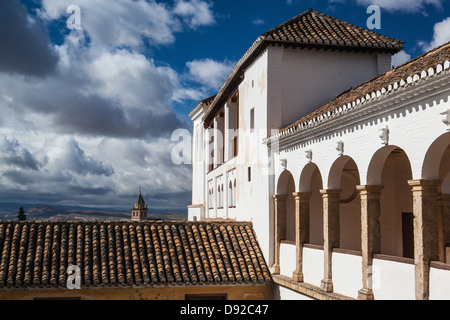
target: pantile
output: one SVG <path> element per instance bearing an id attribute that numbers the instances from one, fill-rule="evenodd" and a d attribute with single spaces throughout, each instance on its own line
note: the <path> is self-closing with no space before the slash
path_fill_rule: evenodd
<path id="1" fill-rule="evenodd" d="M 265 284 L 271 281 L 271 276 L 257 242 L 251 224 L 242 222 L 65 222 L 2 221 L 0 225 L 0 288 L 18 289 L 25 288 L 64 288 L 68 279 L 67 268 L 72 265 L 76 265 L 80 268 L 82 288 L 105 286 L 197 285 L 214 285 L 240 283 L 256 283 Z"/>

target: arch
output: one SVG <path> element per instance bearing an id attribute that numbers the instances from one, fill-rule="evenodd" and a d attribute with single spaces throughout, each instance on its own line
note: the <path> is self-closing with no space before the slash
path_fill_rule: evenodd
<path id="1" fill-rule="evenodd" d="M 233 185 L 231 179 L 229 182 L 229 186 L 228 195 L 229 193 L 228 200 L 228 207 L 231 208 L 233 207 Z"/>
<path id="2" fill-rule="evenodd" d="M 284 227 L 285 229 L 283 233 L 285 236 L 283 240 L 295 241 L 295 199 L 293 194 L 295 191 L 295 182 L 293 177 L 289 170 L 285 170 L 280 176 L 278 180 L 277 191 L 277 195 L 286 195 L 285 202 L 285 217 L 282 219 L 285 219 Z"/>
<path id="3" fill-rule="evenodd" d="M 341 189 L 342 177 L 344 173 L 350 173 L 357 180 L 356 184 L 360 184 L 359 170 L 355 162 L 351 157 L 347 156 L 341 156 L 334 162 L 330 170 L 328 181 L 328 189 Z"/>
<path id="4" fill-rule="evenodd" d="M 288 184 L 291 179 L 293 180 L 293 177 L 290 171 L 286 170 L 284 170 L 280 176 L 279 175 L 277 186 L 277 194 L 282 195 L 287 194 L 287 188 Z"/>
<path id="5" fill-rule="evenodd" d="M 236 179 L 234 179 L 233 188 L 234 186 L 233 191 L 233 207 L 236 207 L 237 205 L 237 188 Z"/>
<path id="6" fill-rule="evenodd" d="M 371 162 L 372 167 L 368 167 L 371 174 L 369 181 L 374 183 L 374 185 L 382 185 L 383 189 L 380 196 L 380 223 L 381 253 L 389 255 L 410 258 L 414 257 L 413 213 L 413 203 L 412 190 L 408 182 L 413 178 L 410 160 L 404 150 L 395 146 L 390 146 L 379 149 Z"/>
<path id="7" fill-rule="evenodd" d="M 439 137 L 432 143 L 425 156 L 422 168 L 422 179 L 429 180 L 438 180 L 443 178 L 440 175 L 440 166 L 445 152 L 450 145 L 450 132 L 447 132 Z"/>
<path id="8" fill-rule="evenodd" d="M 386 146 L 378 150 L 371 159 L 367 173 L 367 185 L 381 185 L 382 175 L 384 166 L 386 161 L 388 157 L 392 152 L 396 150 L 400 150 L 404 151 L 398 147 L 394 145 L 389 145 L 391 146 Z"/>
<path id="9" fill-rule="evenodd" d="M 221 208 L 223 209 L 225 206 L 225 197 L 224 186 L 222 182 L 221 187 Z"/>
<path id="10" fill-rule="evenodd" d="M 323 187 L 323 181 L 321 173 L 318 167 L 315 163 L 308 163 L 303 169 L 300 176 L 300 192 L 310 193 L 309 204 L 309 243 L 322 246 L 323 244 L 323 200 L 320 191 Z"/>
<path id="11" fill-rule="evenodd" d="M 320 188 L 323 188 L 322 177 L 320 171 L 318 167 L 315 163 L 309 163 L 304 167 L 300 176 L 300 180 L 299 184 L 300 188 L 300 192 L 310 192 L 311 190 L 311 183 L 313 179 L 314 174 L 318 174 L 320 178 Z"/>
<path id="12" fill-rule="evenodd" d="M 334 190 L 341 190 L 340 194 L 339 215 L 340 233 L 339 237 L 340 243 L 340 248 L 361 251 L 361 201 L 357 187 L 360 183 L 360 177 L 358 167 L 355 161 L 350 156 L 341 156 L 335 161 L 331 167 L 328 180 L 328 188 Z"/>

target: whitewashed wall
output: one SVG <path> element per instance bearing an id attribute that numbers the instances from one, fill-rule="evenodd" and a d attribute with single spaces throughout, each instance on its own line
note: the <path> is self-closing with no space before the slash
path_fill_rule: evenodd
<path id="1" fill-rule="evenodd" d="M 283 243 L 280 246 L 280 274 L 290 278 L 292 277 L 293 273 L 296 269 L 296 248 L 295 244 L 291 244 Z"/>
<path id="2" fill-rule="evenodd" d="M 391 261 L 380 259 L 374 259 L 373 264 L 373 292 L 376 300 L 415 300 L 415 277 L 414 264 Z"/>
<path id="3" fill-rule="evenodd" d="M 450 271 L 431 267 L 430 272 L 430 300 L 450 300 Z"/>
<path id="4" fill-rule="evenodd" d="M 373 78 L 378 75 L 378 63 L 377 54 L 364 53 L 360 52 L 338 52 L 318 50 L 298 49 L 289 48 L 282 51 L 283 56 L 282 73 L 282 126 L 288 125 L 306 115 L 314 111 L 319 107 L 326 104 L 343 92 L 362 83 Z"/>
<path id="5" fill-rule="evenodd" d="M 332 257 L 332 274 L 334 291 L 344 295 L 352 298 L 357 299 L 358 295 L 358 291 L 363 287 L 362 280 L 362 257 L 359 255 L 348 254 L 333 252 Z"/>
<path id="6" fill-rule="evenodd" d="M 320 287 L 321 281 L 324 277 L 324 255 L 323 250 L 308 248 L 303 248 L 303 266 L 304 282 L 315 286 Z"/>

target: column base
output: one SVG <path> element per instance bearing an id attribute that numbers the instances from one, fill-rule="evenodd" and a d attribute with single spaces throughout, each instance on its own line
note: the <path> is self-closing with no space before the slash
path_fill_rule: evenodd
<path id="1" fill-rule="evenodd" d="M 300 271 L 295 270 L 293 274 L 293 278 L 292 276 L 293 281 L 303 283 L 301 282 L 305 282 L 304 281 L 303 273 Z"/>
<path id="2" fill-rule="evenodd" d="M 358 300 L 375 300 L 374 298 L 373 291 L 370 289 L 364 288 L 358 291 Z"/>
<path id="3" fill-rule="evenodd" d="M 326 292 L 333 292 L 333 283 L 331 279 L 323 279 L 321 282 L 321 289 Z"/>

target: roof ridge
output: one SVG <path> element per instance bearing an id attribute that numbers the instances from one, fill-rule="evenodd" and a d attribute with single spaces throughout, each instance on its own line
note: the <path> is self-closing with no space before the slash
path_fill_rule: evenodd
<path id="1" fill-rule="evenodd" d="M 315 11 L 309 11 L 313 9 L 308 9 L 307 11 L 303 12 L 288 20 L 282 23 L 263 33 L 261 36 L 264 36 L 277 29 L 290 23 L 294 21 L 300 17 L 302 17 L 310 13 Z M 318 13 L 320 13 L 319 11 Z"/>
<path id="2" fill-rule="evenodd" d="M 352 28 L 356 28 L 363 33 L 370 35 L 373 34 L 385 38 L 392 40 L 397 41 L 403 44 L 404 42 L 385 35 L 383 35 L 374 31 L 366 29 L 362 27 L 332 16 L 322 12 L 316 11 L 310 8 L 306 11 L 299 14 L 294 17 L 271 29 L 263 33 L 262 35 L 266 40 L 268 35 L 270 37 L 270 33 L 275 31 L 281 28 L 283 28 L 292 23 L 300 21 L 300 19 L 306 16 L 310 15 L 313 17 L 317 16 L 320 18 L 325 18 L 328 20 L 336 21 Z"/>

